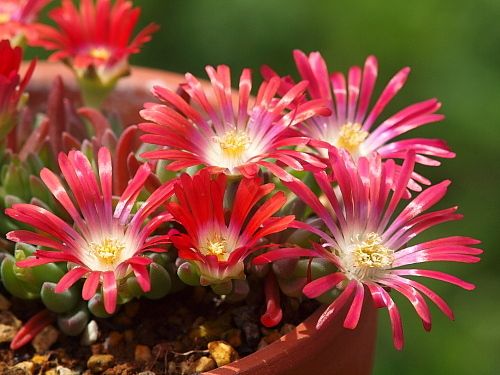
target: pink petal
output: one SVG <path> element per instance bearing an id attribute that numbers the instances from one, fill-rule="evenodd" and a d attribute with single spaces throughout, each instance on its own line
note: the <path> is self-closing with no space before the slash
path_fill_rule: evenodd
<path id="1" fill-rule="evenodd" d="M 75 267 L 67 272 L 64 276 L 60 279 L 55 288 L 55 293 L 63 293 L 75 284 L 79 280 L 84 276 L 89 273 L 89 270 L 81 267 Z"/>
<path id="2" fill-rule="evenodd" d="M 335 273 L 327 275 L 314 280 L 310 282 L 303 288 L 303 292 L 307 297 L 312 299 L 318 297 L 328 291 L 336 287 L 341 281 L 345 280 L 345 275 L 340 272 Z"/>
<path id="3" fill-rule="evenodd" d="M 108 314 L 112 314 L 116 311 L 117 293 L 117 285 L 115 276 L 112 271 L 107 271 L 102 273 L 102 277 L 104 304 L 105 310 Z"/>

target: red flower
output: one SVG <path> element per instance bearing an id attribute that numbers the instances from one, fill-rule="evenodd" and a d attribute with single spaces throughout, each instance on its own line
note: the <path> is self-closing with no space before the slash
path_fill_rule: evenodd
<path id="1" fill-rule="evenodd" d="M 414 151 L 416 155 L 416 163 L 437 167 L 441 163 L 433 157 L 451 158 L 455 156 L 444 141 L 438 139 L 416 138 L 392 141 L 396 138 L 413 129 L 442 120 L 444 116 L 435 112 L 442 106 L 436 99 L 427 100 L 407 107 L 383 121 L 373 130 L 378 118 L 388 104 L 404 85 L 410 72 L 410 68 L 404 68 L 391 79 L 371 109 L 370 106 L 377 77 L 378 67 L 377 59 L 373 56 L 368 56 L 363 69 L 356 66 L 350 68 L 347 78 L 340 71 L 329 74 L 326 63 L 319 52 L 313 52 L 308 56 L 296 49 L 294 56 L 298 71 L 302 79 L 309 81 L 308 92 L 311 99 L 322 99 L 328 102 L 332 114 L 328 117 L 314 117 L 297 125 L 296 129 L 303 135 L 350 152 L 355 159 L 377 153 L 385 159 L 404 158 L 409 150 Z M 421 187 L 415 182 L 431 184 L 426 178 L 414 173 L 408 187 L 419 192 Z M 262 72 L 267 79 L 272 79 L 278 75 L 265 66 Z M 294 83 L 286 76 L 282 81 L 282 93 Z M 326 157 L 327 152 L 324 147 L 320 152 Z"/>
<path id="2" fill-rule="evenodd" d="M 113 313 L 116 307 L 117 295 L 117 282 L 133 272 L 145 293 L 151 288 L 147 267 L 152 261 L 148 258 L 141 255 L 145 252 L 158 250 L 158 246 L 167 242 L 167 235 L 150 237 L 160 224 L 170 219 L 170 215 L 163 213 L 148 221 L 149 216 L 171 196 L 172 184 L 166 184 L 156 190 L 138 210 L 135 214 L 131 213 L 137 198 L 150 174 L 150 167 L 146 164 L 142 165 L 121 196 L 113 211 L 112 180 L 112 164 L 109 149 L 101 148 L 98 154 L 98 175 L 96 175 L 88 159 L 79 151 L 73 151 L 66 155 L 61 153 L 59 157 L 59 166 L 73 196 L 71 197 L 55 174 L 47 169 L 43 169 L 41 173 L 42 180 L 72 218 L 74 223 L 70 225 L 44 208 L 30 204 L 15 204 L 12 208 L 5 210 L 7 215 L 17 220 L 34 227 L 37 231 L 18 230 L 8 233 L 7 238 L 16 242 L 22 242 L 45 247 L 52 250 L 37 250 L 33 256 L 16 264 L 21 267 L 30 267 L 53 262 L 66 262 L 73 265 L 57 285 L 56 292 L 64 292 L 81 278 L 86 278 L 81 296 L 86 300 L 92 298 L 100 284 L 102 283 L 105 309 L 109 313 Z"/>
<path id="3" fill-rule="evenodd" d="M 293 150 L 288 147 L 306 144 L 306 138 L 296 137 L 292 138 L 285 136 L 288 128 L 315 115 L 329 114 L 322 100 L 306 102 L 290 110 L 286 110 L 296 98 L 301 96 L 307 86 L 307 82 L 302 82 L 289 89 L 281 100 L 274 99 L 280 84 L 278 78 L 262 84 L 254 102 L 250 101 L 251 83 L 251 75 L 248 69 L 243 70 L 240 80 L 238 104 L 236 110 L 233 101 L 236 97 L 231 95 L 230 69 L 222 64 L 215 69 L 209 66 L 206 70 L 211 80 L 214 96 L 218 101 L 214 104 L 206 98 L 212 96 L 195 77 L 188 73 L 183 88 L 189 97 L 191 104 L 177 94 L 165 88 L 155 87 L 152 92 L 168 105 L 147 104 L 141 112 L 142 117 L 153 123 L 144 123 L 139 126 L 146 134 L 141 139 L 145 142 L 167 147 L 160 150 L 145 153 L 144 158 L 165 159 L 173 162 L 167 167 L 171 170 L 178 170 L 192 166 L 201 165 L 208 167 L 213 173 L 222 172 L 231 175 L 242 175 L 252 179 L 262 166 L 283 179 L 289 179 L 289 174 L 268 159 L 273 159 L 296 170 L 307 168 L 323 168 L 323 164 L 309 154 Z"/>
<path id="4" fill-rule="evenodd" d="M 137 23 L 140 15 L 140 8 L 132 8 L 132 2 L 124 0 L 116 0 L 113 5 L 111 0 L 81 0 L 78 10 L 71 0 L 63 0 L 62 5 L 50 12 L 50 18 L 57 24 L 58 29 L 43 25 L 38 25 L 39 37 L 36 44 L 50 50 L 57 50 L 48 59 L 53 61 L 62 60 L 68 63 L 76 72 L 80 78 L 95 71 L 102 84 L 108 84 L 128 73 L 128 55 L 138 53 L 142 45 L 151 39 L 151 35 L 159 28 L 154 24 L 149 24 L 131 41 L 133 30 Z"/>
<path id="5" fill-rule="evenodd" d="M 285 230 L 294 218 L 293 216 L 277 217 L 272 216 L 282 207 L 286 200 L 284 192 L 278 192 L 264 202 L 255 210 L 262 199 L 274 190 L 274 184 L 262 184 L 258 178 L 241 180 L 239 184 L 231 207 L 224 207 L 224 197 L 226 193 L 226 176 L 220 173 L 213 180 L 206 169 L 193 177 L 183 173 L 174 189 L 177 202 L 169 202 L 168 209 L 173 217 L 184 228 L 185 233 L 172 236 L 171 240 L 179 252 L 179 257 L 194 263 L 199 268 L 201 285 L 217 284 L 233 279 L 245 279 L 243 262 L 247 256 L 262 247 L 260 242 L 265 236 Z"/>
<path id="6" fill-rule="evenodd" d="M 12 48 L 8 40 L 2 40 L 0 43 L 0 139 L 6 136 L 14 124 L 14 120 L 16 115 L 18 105 L 25 88 L 32 74 L 36 64 L 33 60 L 22 79 L 19 72 L 23 53 L 21 47 L 16 47 Z"/>
<path id="7" fill-rule="evenodd" d="M 306 297 L 315 298 L 334 288 L 342 289 L 341 293 L 322 315 L 317 324 L 319 328 L 335 316 L 345 303 L 352 304 L 343 323 L 346 328 L 354 329 L 358 324 L 365 295 L 369 293 L 378 307 L 384 307 L 388 309 L 393 331 L 394 344 L 399 350 L 403 345 L 403 333 L 400 315 L 397 307 L 387 290 L 394 289 L 410 300 L 427 330 L 431 329 L 431 315 L 424 296 L 434 302 L 445 315 L 453 320 L 453 313 L 445 301 L 430 289 L 407 276 L 417 276 L 440 280 L 471 290 L 474 286 L 451 275 L 439 271 L 405 267 L 419 263 L 443 261 L 473 263 L 478 261 L 482 250 L 473 248 L 479 241 L 468 237 L 454 236 L 408 245 L 408 242 L 424 231 L 438 224 L 461 219 L 461 215 L 455 214 L 457 207 L 424 213 L 443 198 L 451 181 L 446 181 L 428 188 L 416 197 L 397 215 L 396 210 L 404 194 L 415 163 L 415 155 L 410 153 L 406 158 L 399 174 L 395 174 L 395 163 L 391 160 L 382 165 L 380 156 L 369 158 L 361 157 L 356 163 L 347 152 L 332 150 L 330 156 L 331 165 L 338 183 L 338 189 L 332 186 L 331 179 L 325 172 L 315 173 L 315 178 L 330 207 L 330 212 L 303 182 L 296 180 L 286 185 L 309 206 L 321 220 L 325 227 L 324 231 L 296 221 L 294 226 L 311 231 L 323 240 L 322 246 L 316 244 L 313 250 L 295 248 L 270 251 L 255 259 L 255 263 L 264 263 L 287 257 L 311 256 L 324 258 L 335 265 L 339 271 L 311 281 L 303 290 Z"/>
<path id="8" fill-rule="evenodd" d="M 0 3 L 0 39 L 7 39 L 12 40 L 16 39 L 20 36 L 25 36 L 29 39 L 33 39 L 33 29 L 31 24 L 35 21 L 38 13 L 51 0 L 2 0 Z"/>

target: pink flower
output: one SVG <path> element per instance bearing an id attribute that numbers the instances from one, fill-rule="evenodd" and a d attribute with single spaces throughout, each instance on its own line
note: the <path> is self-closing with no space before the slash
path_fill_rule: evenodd
<path id="1" fill-rule="evenodd" d="M 215 69 L 209 65 L 206 69 L 212 83 L 213 95 L 191 74 L 186 74 L 186 82 L 182 87 L 188 95 L 191 104 L 178 94 L 161 87 L 155 87 L 153 93 L 168 105 L 147 104 L 141 114 L 144 119 L 152 122 L 140 124 L 140 128 L 146 133 L 141 139 L 146 142 L 167 148 L 145 153 L 144 158 L 163 159 L 172 161 L 168 168 L 172 170 L 178 170 L 192 166 L 203 165 L 215 173 L 222 172 L 231 175 L 242 175 L 249 178 L 255 177 L 261 166 L 283 179 L 289 179 L 289 174 L 268 159 L 274 159 L 279 163 L 297 170 L 325 167 L 317 159 L 306 153 L 293 150 L 288 146 L 304 145 L 308 141 L 302 137 L 287 137 L 286 133 L 289 127 L 316 115 L 329 114 L 328 110 L 317 100 L 303 103 L 289 111 L 285 111 L 294 100 L 302 95 L 307 85 L 305 81 L 294 86 L 278 101 L 275 97 L 281 81 L 277 78 L 261 85 L 255 101 L 250 100 L 251 85 L 251 75 L 248 69 L 243 70 L 239 84 L 239 96 L 231 94 L 230 69 L 222 64 Z M 212 103 L 207 97 L 216 97 L 216 103 Z"/>
<path id="2" fill-rule="evenodd" d="M 409 245 L 408 242 L 427 229 L 441 223 L 457 220 L 463 216 L 456 214 L 457 207 L 425 213 L 445 196 L 450 181 L 444 181 L 425 190 L 416 197 L 400 212 L 396 210 L 404 194 L 415 163 L 415 155 L 411 152 L 406 158 L 399 174 L 395 174 L 395 163 L 391 160 L 382 164 L 380 156 L 370 158 L 360 157 L 356 163 L 345 150 L 332 150 L 330 156 L 331 165 L 338 183 L 338 190 L 332 186 L 331 179 L 325 172 L 315 173 L 315 178 L 326 199 L 329 211 L 303 182 L 296 180 L 287 184 L 292 191 L 311 207 L 324 225 L 325 231 L 300 223 L 295 223 L 296 227 L 308 229 L 322 239 L 322 245 L 315 245 L 314 250 L 296 248 L 272 251 L 257 258 L 257 264 L 276 260 L 282 257 L 317 256 L 325 258 L 336 266 L 338 271 L 312 281 L 306 285 L 303 291 L 306 296 L 315 298 L 334 288 L 341 289 L 341 293 L 322 315 L 317 324 L 319 328 L 335 316 L 344 304 L 351 304 L 343 326 L 353 330 L 358 324 L 364 299 L 369 294 L 377 307 L 387 307 L 391 321 L 395 346 L 399 349 L 403 347 L 403 334 L 400 314 L 388 290 L 393 289 L 405 296 L 413 305 L 427 330 L 431 329 L 431 315 L 424 296 L 434 302 L 445 315 L 453 320 L 453 312 L 443 299 L 430 289 L 407 276 L 425 277 L 445 281 L 471 291 L 474 286 L 451 275 L 439 271 L 414 268 L 413 264 L 442 261 L 472 263 L 479 261 L 478 255 L 483 251 L 472 247 L 480 242 L 468 237 L 454 236 Z"/>
<path id="3" fill-rule="evenodd" d="M 111 157 L 108 149 L 100 148 L 98 155 L 97 175 L 87 158 L 79 151 L 59 155 L 59 165 L 65 180 L 71 192 L 70 196 L 56 175 L 48 169 L 42 169 L 41 178 L 51 192 L 72 218 L 74 225 L 70 225 L 52 213 L 38 206 L 31 204 L 17 204 L 5 211 L 7 215 L 19 221 L 34 227 L 37 231 L 18 230 L 8 233 L 7 238 L 11 240 L 49 248 L 51 250 L 37 250 L 33 256 L 16 264 L 21 267 L 30 267 L 55 262 L 68 262 L 69 270 L 56 286 L 56 293 L 65 291 L 81 278 L 85 278 L 82 294 L 83 299 L 88 300 L 94 296 L 99 285 L 102 284 L 105 308 L 108 313 L 115 312 L 117 297 L 117 282 L 133 272 L 141 288 L 146 292 L 150 290 L 150 281 L 147 267 L 152 261 L 141 254 L 147 251 L 159 251 L 158 246 L 166 243 L 168 239 L 166 235 L 152 237 L 153 232 L 164 222 L 170 219 L 170 215 L 162 213 L 148 221 L 149 217 L 169 198 L 172 191 L 172 184 L 167 184 L 157 189 L 135 213 L 131 214 L 137 198 L 150 174 L 150 167 L 146 164 L 142 165 L 121 196 L 113 211 L 112 180 L 113 176 Z"/>
<path id="4" fill-rule="evenodd" d="M 184 229 L 185 233 L 171 236 L 172 242 L 179 252 L 179 257 L 194 263 L 199 268 L 201 285 L 217 284 L 233 279 L 244 279 L 244 261 L 247 256 L 262 247 L 260 242 L 265 236 L 285 230 L 294 218 L 293 216 L 277 217 L 272 216 L 285 204 L 286 198 L 283 192 L 278 192 L 263 202 L 261 201 L 274 190 L 274 184 L 262 184 L 258 178 L 242 180 L 239 184 L 231 207 L 224 207 L 224 197 L 226 193 L 226 176 L 222 173 L 213 178 L 205 169 L 193 177 L 183 173 L 174 189 L 177 202 L 169 202 L 168 209 L 173 217 Z"/>
<path id="5" fill-rule="evenodd" d="M 437 166 L 441 164 L 434 157 L 451 158 L 455 156 L 444 141 L 438 139 L 416 138 L 395 141 L 394 139 L 413 129 L 442 120 L 444 116 L 435 112 L 442 106 L 435 98 L 411 105 L 382 121 L 374 128 L 378 118 L 389 103 L 404 85 L 410 72 L 410 68 L 403 68 L 391 79 L 371 109 L 370 106 L 377 77 L 378 65 L 376 58 L 372 55 L 367 58 L 363 69 L 356 66 L 350 68 L 347 78 L 340 72 L 329 73 L 325 62 L 319 52 L 313 52 L 308 56 L 296 49 L 294 56 L 298 71 L 302 79 L 309 81 L 308 92 L 310 98 L 327 100 L 332 114 L 328 117 L 314 117 L 295 126 L 302 135 L 348 151 L 357 159 L 362 156 L 368 156 L 376 152 L 384 159 L 404 159 L 410 149 L 416 153 L 416 162 L 430 166 Z M 282 81 L 282 93 L 294 83 L 286 76 Z M 426 178 L 414 173 L 412 178 L 419 183 L 431 184 Z M 269 80 L 277 74 L 265 66 L 262 73 Z M 420 191 L 420 186 L 410 179 L 409 189 Z M 324 148 L 321 152 L 325 157 L 328 152 Z"/>
<path id="6" fill-rule="evenodd" d="M 62 60 L 68 63 L 76 72 L 79 78 L 96 73 L 102 84 L 108 84 L 122 76 L 128 74 L 128 55 L 138 53 L 142 45 L 150 40 L 152 35 L 158 28 L 156 24 L 149 24 L 131 41 L 133 31 L 140 15 L 140 8 L 132 8 L 132 1 L 116 0 L 113 5 L 112 0 L 82 0 L 78 10 L 71 0 L 63 0 L 62 5 L 50 12 L 50 17 L 57 24 L 58 29 L 43 25 L 38 25 L 39 37 L 35 44 L 50 50 L 57 50 L 48 59 L 53 61 Z"/>
<path id="7" fill-rule="evenodd" d="M 21 47 L 11 47 L 9 40 L 2 40 L 0 43 L 0 139 L 3 139 L 9 132 L 14 124 L 18 106 L 21 98 L 36 65 L 35 61 L 31 62 L 23 78 L 22 79 L 19 72 L 23 53 Z"/>
<path id="8" fill-rule="evenodd" d="M 30 40 L 33 36 L 33 29 L 31 24 L 35 21 L 38 13 L 51 0 L 2 0 L 0 3 L 0 39 L 17 39 L 18 36 L 27 36 Z"/>

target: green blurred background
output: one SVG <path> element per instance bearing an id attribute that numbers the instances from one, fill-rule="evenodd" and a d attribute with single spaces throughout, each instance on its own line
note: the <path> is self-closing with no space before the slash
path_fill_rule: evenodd
<path id="1" fill-rule="evenodd" d="M 472 293 L 438 282 L 427 283 L 447 300 L 456 313 L 456 322 L 449 322 L 437 309 L 433 307 L 434 327 L 431 334 L 424 332 L 409 303 L 403 298 L 396 297 L 403 314 L 406 344 L 402 353 L 393 349 L 387 315 L 381 312 L 379 335 L 374 374 L 493 374 L 500 374 L 500 277 L 499 273 L 500 251 L 496 247 L 500 241 L 499 218 L 500 200 L 498 190 L 499 177 L 500 103 L 500 0 L 421 0 L 413 2 L 397 0 L 368 1 L 296 0 L 135 0 L 143 9 L 142 25 L 152 21 L 161 24 L 161 30 L 145 48 L 142 54 L 133 58 L 132 63 L 184 73 L 188 71 L 204 78 L 204 65 L 224 63 L 230 65 L 236 77 L 244 66 L 253 68 L 257 80 L 259 67 L 266 63 L 281 73 L 296 74 L 291 53 L 296 48 L 309 52 L 319 50 L 326 59 L 330 70 L 346 70 L 351 65 L 362 64 L 367 55 L 374 54 L 378 57 L 380 70 L 379 92 L 390 77 L 403 66 L 412 66 L 412 73 L 406 86 L 386 111 L 386 116 L 411 103 L 433 97 L 441 99 L 446 121 L 411 133 L 415 136 L 446 138 L 458 155 L 456 159 L 444 161 L 442 167 L 424 169 L 434 182 L 449 178 L 453 183 L 442 207 L 458 204 L 466 219 L 431 230 L 428 238 L 459 234 L 477 237 L 482 240 L 485 251 L 482 263 L 474 265 L 442 265 L 438 266 L 478 285 Z"/>

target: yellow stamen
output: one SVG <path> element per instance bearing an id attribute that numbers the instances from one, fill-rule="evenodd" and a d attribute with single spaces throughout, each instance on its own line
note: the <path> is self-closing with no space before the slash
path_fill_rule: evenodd
<path id="1" fill-rule="evenodd" d="M 250 142 L 250 139 L 246 132 L 242 131 L 234 130 L 229 130 L 224 136 L 220 137 L 216 137 L 216 141 L 219 143 L 221 150 L 227 157 L 236 158 L 241 157 L 246 150 Z"/>
<path id="2" fill-rule="evenodd" d="M 0 24 L 3 24 L 8 22 L 12 19 L 11 18 L 10 14 L 6 13 L 0 13 Z"/>
<path id="3" fill-rule="evenodd" d="M 361 125 L 357 123 L 347 123 L 341 127 L 339 135 L 336 141 L 336 146 L 347 150 L 352 154 L 357 153 L 359 147 L 367 137 L 369 133 L 361 129 Z"/>
<path id="4" fill-rule="evenodd" d="M 99 48 L 95 48 L 91 49 L 89 53 L 91 57 L 97 59 L 106 61 L 107 60 L 111 57 L 111 53 L 107 48 L 101 47 L 97 47 Z"/>
<path id="5" fill-rule="evenodd" d="M 386 247 L 382 244 L 382 240 L 380 236 L 373 232 L 367 234 L 365 239 L 356 245 L 353 252 L 354 260 L 354 265 L 357 267 L 361 267 L 383 269 L 391 267 L 394 260 L 394 251 Z"/>
<path id="6" fill-rule="evenodd" d="M 221 235 L 215 235 L 212 239 L 208 240 L 205 246 L 201 247 L 201 249 L 205 255 L 215 255 L 218 259 L 223 261 L 227 259 L 228 254 L 227 247 L 227 242 Z"/>
<path id="7" fill-rule="evenodd" d="M 120 258 L 121 252 L 126 248 L 123 242 L 117 239 L 106 238 L 99 243 L 90 243 L 89 247 L 93 255 L 97 257 L 99 261 L 107 265 L 112 265 Z"/>

